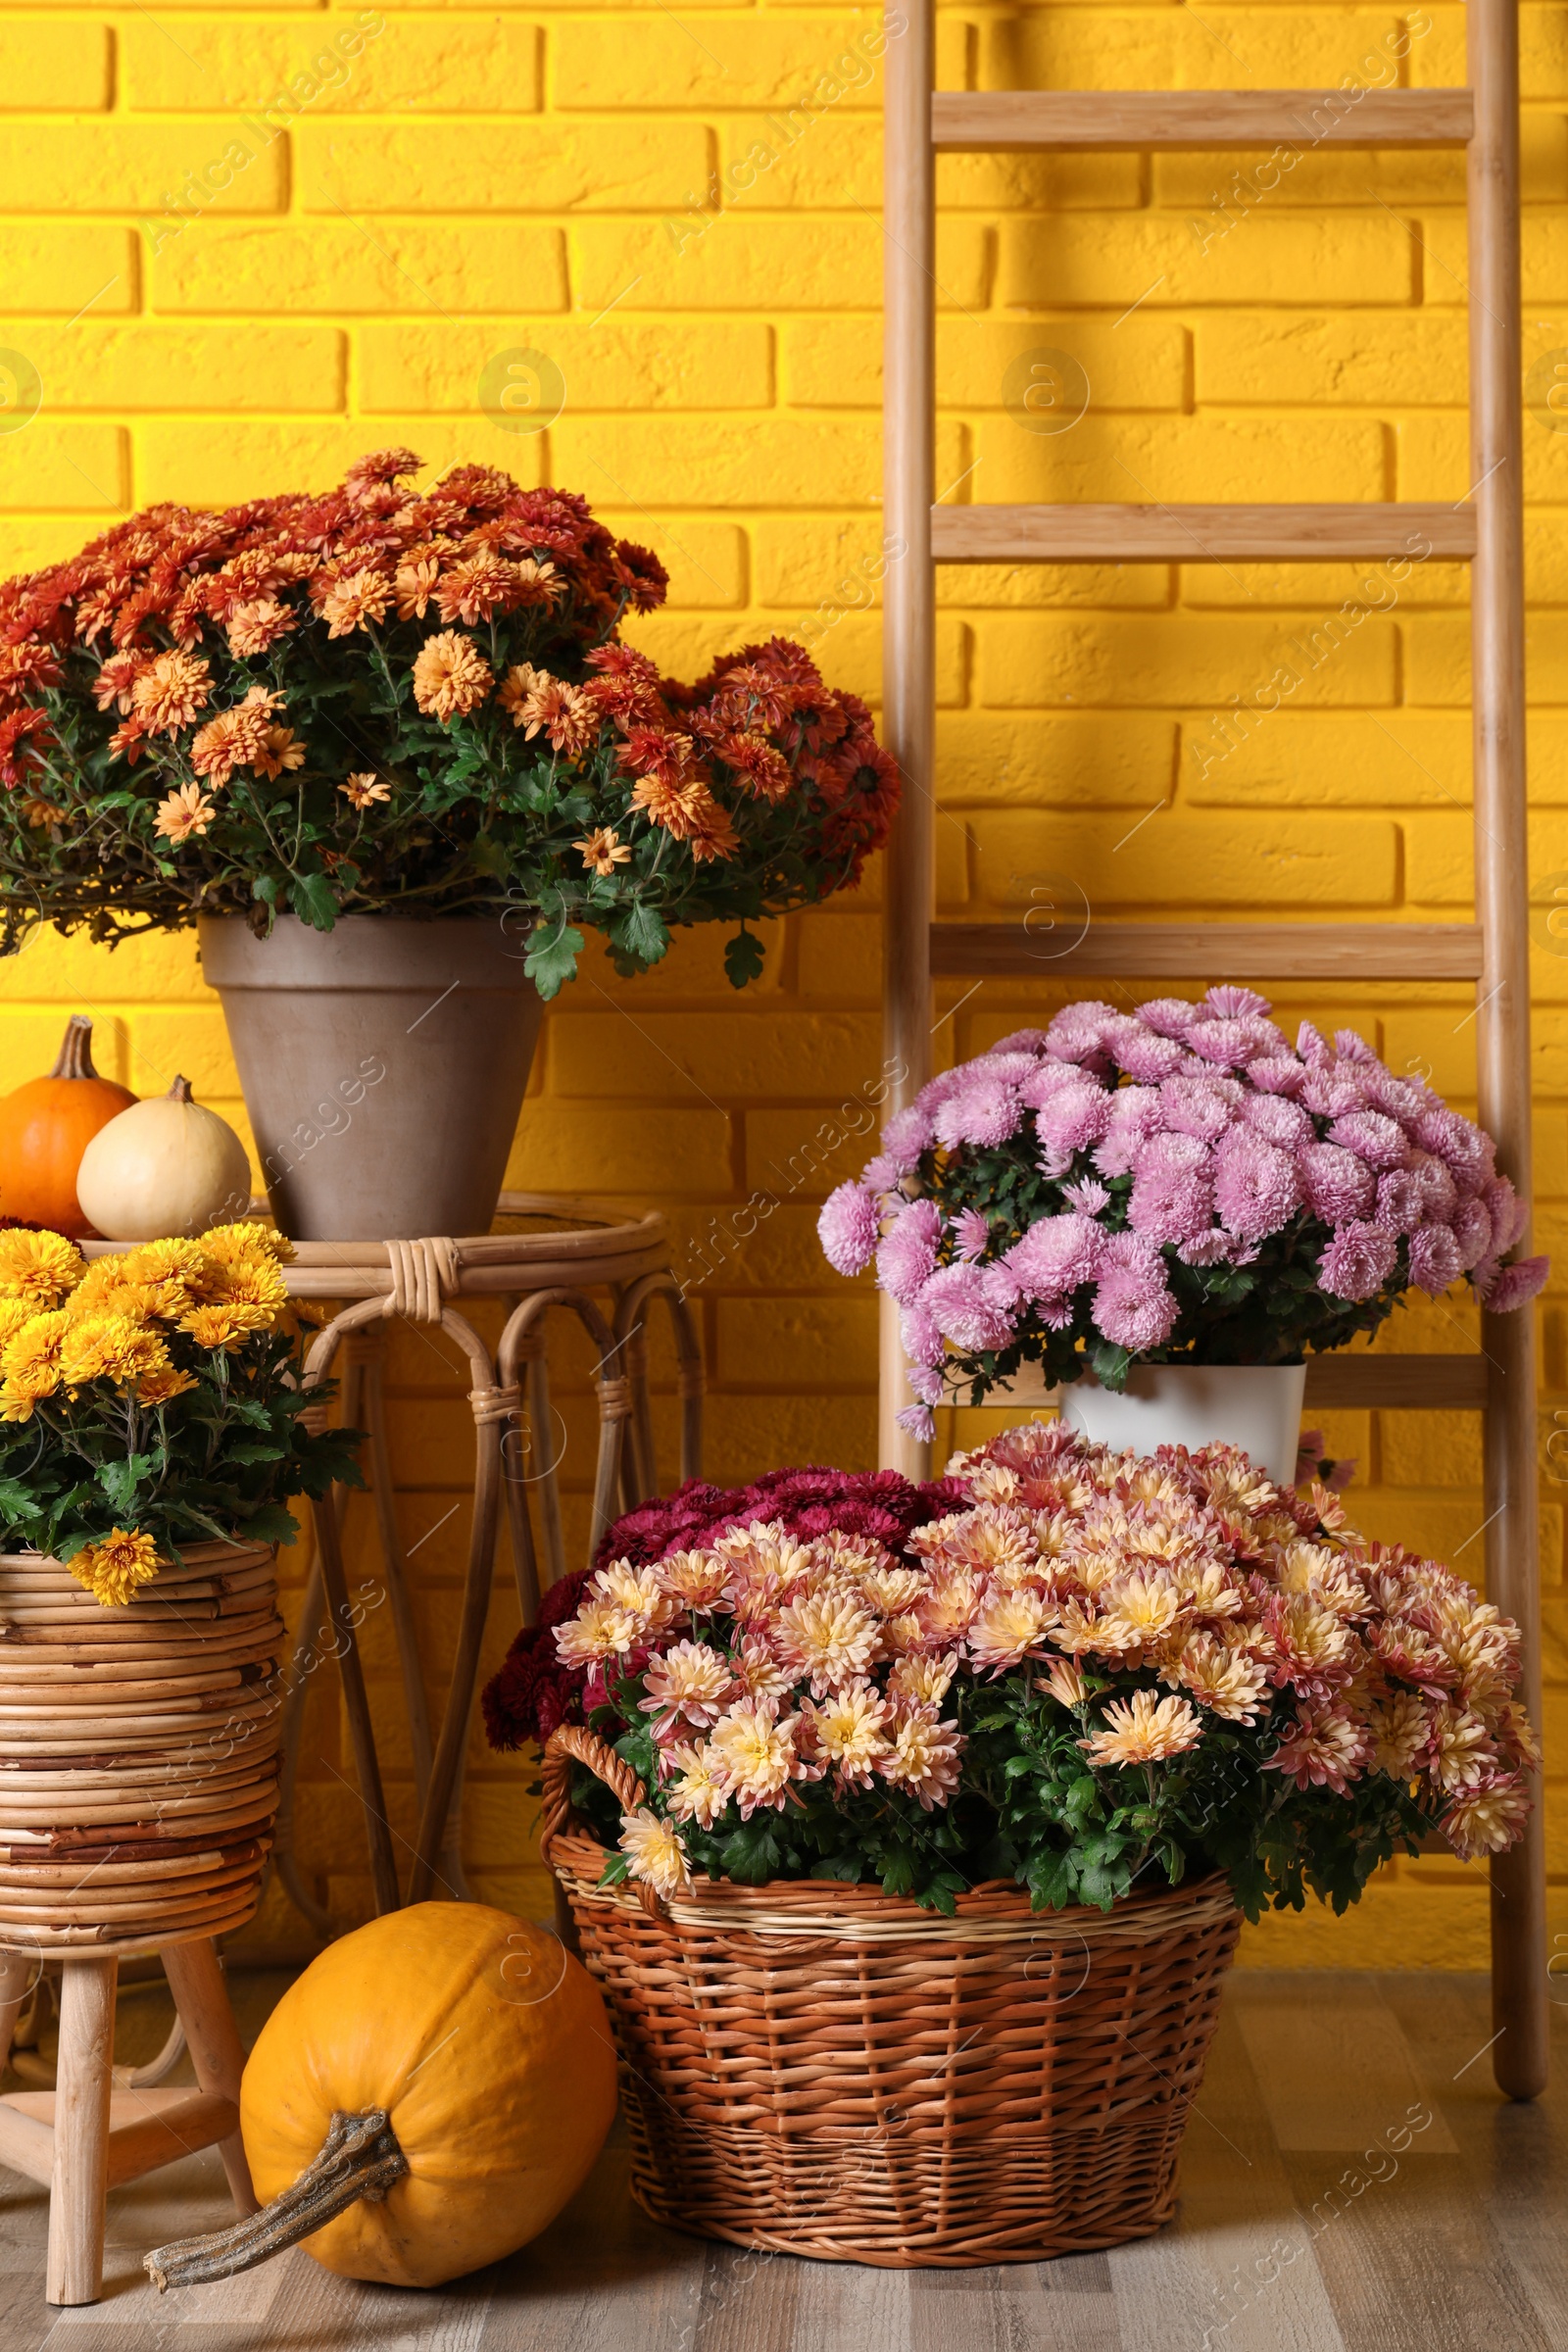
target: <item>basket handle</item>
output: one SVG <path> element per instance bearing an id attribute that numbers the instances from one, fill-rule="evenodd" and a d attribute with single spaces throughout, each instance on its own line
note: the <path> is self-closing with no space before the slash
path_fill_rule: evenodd
<path id="1" fill-rule="evenodd" d="M 563 1726 L 551 1735 L 544 1751 L 541 1852 L 547 1866 L 553 1867 L 551 1847 L 564 1829 L 570 1816 L 569 1776 L 572 1761 L 580 1762 L 613 1792 L 624 1814 L 638 1811 L 646 1802 L 645 1783 L 600 1738 L 580 1727 Z M 667 1913 L 657 1891 L 645 1883 L 637 1883 L 635 1892 L 649 1919 L 667 1924 Z"/>
<path id="2" fill-rule="evenodd" d="M 549 1865 L 551 1846 L 564 1829 L 570 1812 L 569 1782 L 571 1762 L 580 1762 L 613 1792 L 623 1812 L 634 1812 L 643 1806 L 647 1794 L 642 1780 L 599 1738 L 585 1729 L 564 1725 L 551 1735 L 544 1751 L 541 1853 Z"/>

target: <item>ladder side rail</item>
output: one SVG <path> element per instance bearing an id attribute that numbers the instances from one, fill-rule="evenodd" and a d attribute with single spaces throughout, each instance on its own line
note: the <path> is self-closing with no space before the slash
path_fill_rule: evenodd
<path id="1" fill-rule="evenodd" d="M 935 372 L 935 159 L 930 126 L 934 49 L 932 0 L 913 0 L 905 29 L 887 45 L 885 81 L 884 343 L 884 529 L 893 542 L 884 578 L 883 734 L 903 778 L 903 800 L 884 858 L 883 1046 L 890 1110 L 906 1106 L 930 1075 L 932 1015 L 929 927 L 934 906 L 935 593 L 930 515 L 934 498 Z M 897 1426 L 895 1413 L 909 1401 L 896 1303 L 883 1293 L 880 1307 L 879 1460 L 923 1478 L 928 1450 Z"/>
<path id="2" fill-rule="evenodd" d="M 1467 38 L 1477 124 L 1468 155 L 1471 466 L 1478 542 L 1472 576 L 1472 622 L 1476 911 L 1486 942 L 1476 1015 L 1480 1121 L 1497 1140 L 1501 1165 L 1527 1199 L 1531 1183 L 1531 1089 L 1525 735 L 1518 26 L 1517 0 L 1468 0 Z M 1537 1726 L 1542 1719 L 1534 1315 L 1482 1317 L 1482 1344 L 1489 1360 L 1485 1446 L 1488 1596 L 1519 1623 L 1524 1637 L 1525 1701 Z M 1525 1837 L 1491 1867 L 1494 2066 L 1498 2086 L 1515 2098 L 1534 2097 L 1546 2086 L 1548 2042 L 1544 1827 L 1540 1795 Z"/>

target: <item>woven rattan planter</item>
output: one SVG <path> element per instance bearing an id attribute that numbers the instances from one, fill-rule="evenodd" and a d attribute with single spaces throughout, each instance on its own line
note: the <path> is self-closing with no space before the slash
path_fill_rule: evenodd
<path id="1" fill-rule="evenodd" d="M 635 2197 L 655 2220 L 694 2232 L 797 2254 L 891 2267 L 956 2267 L 1028 2261 L 1111 2246 L 1153 2232 L 1173 2215 L 1178 2148 L 1203 2067 L 1240 1924 L 1226 1882 L 1213 1878 L 1113 1908 L 1037 1914 L 1010 1882 L 977 1886 L 949 1921 L 871 1887 L 783 1881 L 757 1889 L 704 1880 L 666 1906 L 642 1888 L 598 1888 L 605 1849 L 570 1820 L 566 1785 L 575 1755 L 635 1808 L 643 1788 L 598 1740 L 568 1729 L 551 1739 L 545 1766 L 545 1852 L 569 1900 L 585 1961 L 604 1990 L 618 2043 Z"/>
<path id="2" fill-rule="evenodd" d="M 273 1547 L 212 1543 L 187 1547 L 181 1567 L 164 1567 L 125 1608 L 101 1607 L 57 1562 L 35 1554 L 0 1554 L 0 1945 L 53 1952 L 151 1949 L 181 1936 L 214 1936 L 240 1925 L 255 1909 L 275 1805 L 279 1694 L 274 1665 L 285 1634 L 276 1612 Z"/>

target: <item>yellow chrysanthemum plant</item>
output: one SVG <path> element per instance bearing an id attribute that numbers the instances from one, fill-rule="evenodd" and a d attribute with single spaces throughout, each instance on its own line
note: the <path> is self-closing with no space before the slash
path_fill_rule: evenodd
<path id="1" fill-rule="evenodd" d="M 20 1227 L 0 1230 L 0 1549 L 57 1557 L 104 1606 L 124 1606 L 187 1543 L 271 1543 L 297 1532 L 288 1497 L 322 1494 L 335 1479 L 360 1484 L 353 1430 L 310 1434 L 301 1427 L 300 1334 L 280 1268 L 292 1246 L 268 1226 L 251 1220 L 216 1228 L 196 1239 L 161 1239 L 89 1262 L 60 1234 Z"/>
<path id="2" fill-rule="evenodd" d="M 599 1566 L 518 1643 L 553 1647 L 553 1682 L 516 1652 L 485 1700 L 493 1737 L 546 1697 L 552 1722 L 583 1722 L 612 1743 L 645 1784 L 647 1805 L 622 1817 L 603 1784 L 579 1769 L 572 1797 L 606 1839 L 608 1883 L 630 1876 L 668 1897 L 698 1879 L 867 1881 L 945 1912 L 980 1881 L 1016 1881 L 1039 1909 L 1114 1901 L 1221 1870 L 1249 1918 L 1318 1895 L 1343 1912 L 1382 1862 L 1437 1833 L 1461 1859 L 1481 1859 L 1515 1842 L 1531 1810 L 1539 1749 L 1519 1698 L 1519 1630 L 1447 1567 L 1357 1535 L 1326 1487 L 1277 1488 L 1235 1447 L 1116 1454 L 1058 1425 L 1027 1424 L 952 1460 L 941 1488 L 908 1491 L 891 1474 L 866 1482 L 886 1542 L 868 1531 L 866 1506 L 836 1528 L 827 1473 L 799 1473 L 802 1508 L 760 1517 L 715 1490 L 686 1489 L 665 1509 L 717 1517 L 662 1543 L 649 1505 L 611 1530 Z"/>

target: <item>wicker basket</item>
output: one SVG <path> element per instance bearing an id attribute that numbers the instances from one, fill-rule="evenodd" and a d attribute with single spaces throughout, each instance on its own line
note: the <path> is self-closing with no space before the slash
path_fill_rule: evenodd
<path id="1" fill-rule="evenodd" d="M 660 2223 L 751 2246 L 888 2267 L 956 2267 L 1030 2261 L 1115 2245 L 1153 2232 L 1173 2215 L 1178 2147 L 1204 2064 L 1240 1922 L 1225 1880 L 1217 1878 L 1098 1910 L 1035 1914 L 1012 1883 L 977 1886 L 949 1920 L 866 1886 L 781 1881 L 757 1888 L 705 1880 L 666 1905 L 642 1886 L 599 1887 L 605 1848 L 570 1822 L 569 1763 L 587 1764 L 630 1811 L 643 1802 L 643 1784 L 591 1734 L 566 1728 L 552 1737 L 545 1754 L 544 1853 L 567 1895 L 585 1961 L 603 1988 L 616 2034 L 637 2201 Z"/>
<path id="2" fill-rule="evenodd" d="M 256 1907 L 276 1803 L 280 1700 L 274 1664 L 285 1637 L 275 1606 L 274 1546 L 206 1543 L 187 1546 L 180 1566 L 168 1565 L 123 1607 L 102 1607 L 57 1561 L 34 1554 L 0 1554 L 0 1945 L 53 1953 L 148 1950 L 182 1936 L 215 1936 L 244 1923 Z"/>

